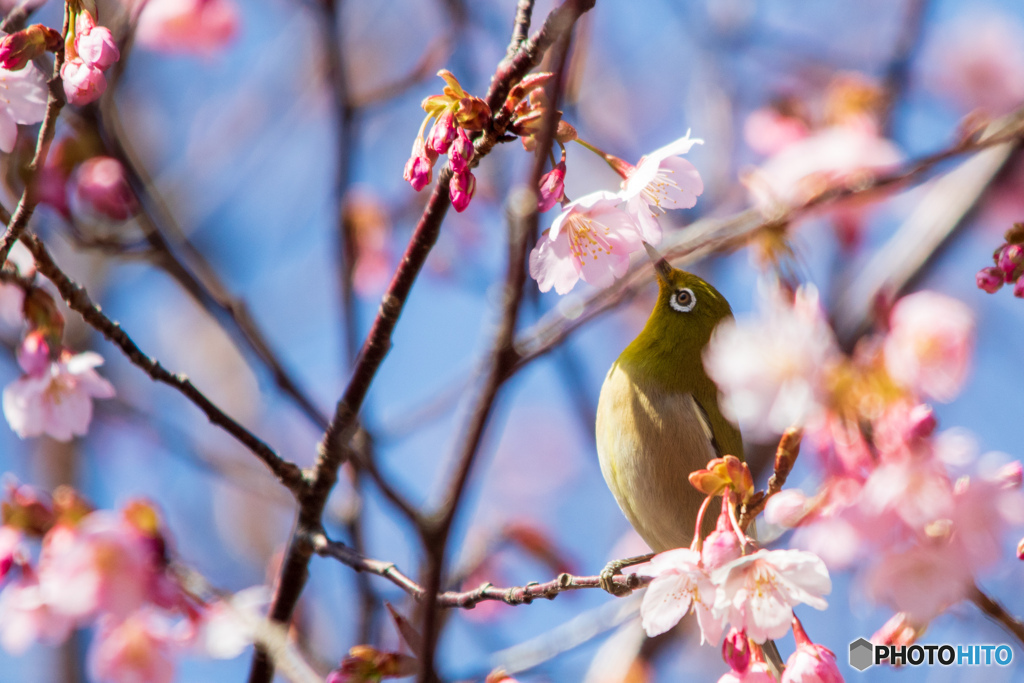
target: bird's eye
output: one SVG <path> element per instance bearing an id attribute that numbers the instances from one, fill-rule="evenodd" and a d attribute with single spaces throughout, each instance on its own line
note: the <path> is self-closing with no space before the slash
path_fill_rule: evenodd
<path id="1" fill-rule="evenodd" d="M 691 312 L 696 304 L 696 298 L 692 290 L 688 288 L 681 288 L 672 293 L 669 303 L 674 310 L 681 312 Z"/>

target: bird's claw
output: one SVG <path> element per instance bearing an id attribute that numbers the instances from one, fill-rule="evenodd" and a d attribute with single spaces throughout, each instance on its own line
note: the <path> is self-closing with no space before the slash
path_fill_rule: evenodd
<path id="1" fill-rule="evenodd" d="M 611 594 L 618 597 L 627 595 L 632 592 L 632 588 L 615 583 L 614 577 L 627 565 L 620 560 L 616 560 L 608 563 L 602 570 L 599 575 L 600 585 L 602 589 Z"/>

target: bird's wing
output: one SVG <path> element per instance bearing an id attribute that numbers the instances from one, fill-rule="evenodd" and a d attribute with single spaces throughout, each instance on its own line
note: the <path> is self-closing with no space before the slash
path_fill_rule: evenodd
<path id="1" fill-rule="evenodd" d="M 715 437 L 708 412 L 700 403 L 697 398 L 691 395 L 693 407 L 699 422 L 706 436 L 711 443 L 713 449 L 717 457 L 722 457 L 723 453 L 721 448 Z"/>

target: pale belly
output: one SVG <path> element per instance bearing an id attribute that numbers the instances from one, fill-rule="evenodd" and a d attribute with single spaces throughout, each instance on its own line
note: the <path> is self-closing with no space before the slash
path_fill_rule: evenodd
<path id="1" fill-rule="evenodd" d="M 617 363 L 609 372 L 601 391 L 597 413 L 597 449 L 603 476 L 624 514 L 646 543 L 656 552 L 689 545 L 693 537 L 696 516 L 704 497 L 687 480 L 692 471 L 704 468 L 716 455 L 698 408 L 689 394 L 667 393 L 630 382 L 624 370 Z M 712 508 L 706 516 L 704 530 L 712 528 L 718 511 Z"/>

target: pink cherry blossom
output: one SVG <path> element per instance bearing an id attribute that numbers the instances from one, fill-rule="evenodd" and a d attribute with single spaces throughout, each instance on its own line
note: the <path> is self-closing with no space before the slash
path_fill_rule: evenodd
<path id="1" fill-rule="evenodd" d="M 808 552 L 796 550 L 761 550 L 742 557 L 712 572 L 711 579 L 719 588 L 715 600 L 714 613 L 724 616 L 735 627 L 745 631 L 753 641 L 760 643 L 783 636 L 788 630 L 793 617 L 792 608 L 798 604 L 805 603 L 819 610 L 825 609 L 828 603 L 821 597 L 831 592 L 831 581 L 827 569 L 821 559 Z"/>
<path id="2" fill-rule="evenodd" d="M 51 361 L 50 356 L 50 349 L 43 334 L 37 330 L 28 334 L 18 348 L 16 356 L 19 364 L 27 375 L 43 375 L 48 369 Z"/>
<path id="3" fill-rule="evenodd" d="M 229 0 L 147 0 L 138 18 L 136 37 L 138 43 L 154 50 L 176 53 L 209 54 L 222 48 L 237 34 L 239 20 L 236 6 Z"/>
<path id="4" fill-rule="evenodd" d="M 833 126 L 819 131 L 808 137 L 791 144 L 769 159 L 745 181 L 757 206 L 770 215 L 774 214 L 780 206 L 799 205 L 828 186 L 843 182 L 864 172 L 879 172 L 894 167 L 903 156 L 890 141 L 879 137 L 870 131 L 846 126 Z"/>
<path id="5" fill-rule="evenodd" d="M 113 386 L 97 374 L 95 368 L 103 363 L 102 357 L 92 351 L 74 355 L 64 352 L 59 360 L 52 362 L 42 374 L 22 376 L 4 388 L 2 401 L 4 414 L 12 429 L 22 438 L 47 434 L 58 440 L 68 441 L 75 435 L 85 435 L 92 417 L 92 398 L 112 398 L 115 393 Z"/>
<path id="6" fill-rule="evenodd" d="M 124 168 L 118 160 L 110 157 L 99 156 L 88 159 L 77 168 L 71 179 L 71 188 L 72 198 L 77 208 L 84 208 L 88 213 L 112 220 L 125 220 L 134 214 L 136 208 L 135 197 L 129 185 Z"/>
<path id="7" fill-rule="evenodd" d="M 74 41 L 75 49 L 84 62 L 92 65 L 101 70 L 105 70 L 119 60 L 120 52 L 109 29 L 97 26 L 93 17 L 88 11 L 82 11 L 78 16 Z"/>
<path id="8" fill-rule="evenodd" d="M 653 637 L 667 631 L 677 624 L 692 608 L 696 613 L 702 636 L 702 642 L 717 643 L 721 636 L 724 625 L 721 619 L 711 613 L 715 598 L 715 588 L 708 574 L 700 565 L 700 553 L 689 549 L 675 549 L 656 555 L 642 573 L 654 577 L 645 594 L 641 608 L 642 624 L 648 636 Z"/>
<path id="9" fill-rule="evenodd" d="M 795 303 L 789 304 L 781 292 L 769 292 L 765 313 L 760 320 L 724 321 L 718 326 L 704 354 L 705 369 L 717 384 L 722 395 L 722 412 L 761 437 L 781 433 L 793 424 L 804 424 L 821 414 L 826 396 L 826 372 L 841 357 L 834 336 L 820 309 L 816 290 L 805 286 L 797 292 Z"/>
<path id="10" fill-rule="evenodd" d="M 142 606 L 148 599 L 156 571 L 153 549 L 144 537 L 120 515 L 104 511 L 90 513 L 75 527 L 60 525 L 51 530 L 46 536 L 39 565 L 39 579 L 45 598 L 56 612 L 78 619 L 89 619 L 101 614 L 109 614 L 120 619 Z"/>
<path id="11" fill-rule="evenodd" d="M 95 636 L 88 655 L 88 668 L 91 678 L 106 683 L 171 683 L 174 677 L 174 667 L 173 650 L 176 643 L 166 622 L 152 610 L 147 609 L 136 612 L 122 621 L 108 618 L 103 620 Z"/>
<path id="12" fill-rule="evenodd" d="M 0 644 L 8 653 L 19 655 L 37 642 L 53 645 L 63 642 L 71 632 L 74 623 L 71 618 L 55 611 L 45 599 L 38 581 L 30 572 L 25 572 L 23 576 L 9 583 L 0 594 Z"/>
<path id="13" fill-rule="evenodd" d="M 211 657 L 221 659 L 229 659 L 239 656 L 247 646 L 252 645 L 255 632 L 254 625 L 263 619 L 271 598 L 271 592 L 264 586 L 254 586 L 238 592 L 228 600 L 220 600 L 212 604 L 204 616 L 203 627 L 200 638 L 204 651 Z"/>
<path id="14" fill-rule="evenodd" d="M 951 400 L 959 391 L 967 377 L 973 345 L 974 323 L 970 309 L 958 300 L 935 292 L 922 291 L 901 298 L 892 309 L 889 322 L 890 330 L 884 345 L 885 366 L 892 379 L 914 392 L 945 402 Z"/>
<path id="15" fill-rule="evenodd" d="M 530 274 L 537 281 L 541 291 L 545 292 L 554 287 L 557 293 L 565 294 L 581 279 L 597 287 L 608 287 L 615 279 L 623 276 L 629 267 L 629 254 L 642 248 L 642 241 L 634 217 L 617 207 L 622 202 L 618 195 L 603 190 L 585 196 L 565 206 L 530 254 Z"/>
<path id="16" fill-rule="evenodd" d="M 760 662 L 753 662 L 744 671 L 731 670 L 718 679 L 718 683 L 776 683 L 771 671 L 766 663 Z"/>
<path id="17" fill-rule="evenodd" d="M 780 683 L 843 683 L 843 679 L 838 669 L 834 653 L 824 646 L 811 642 L 797 619 L 793 619 L 793 626 L 794 634 L 797 647 L 794 653 L 788 659 Z"/>
<path id="18" fill-rule="evenodd" d="M 766 504 L 764 511 L 764 518 L 767 523 L 787 528 L 796 527 L 809 511 L 809 504 L 806 496 L 801 489 L 784 489 L 770 498 Z"/>
<path id="19" fill-rule="evenodd" d="M 622 184 L 621 198 L 626 203 L 626 210 L 636 218 L 642 238 L 652 244 L 659 244 L 663 232 L 656 216 L 670 209 L 682 209 L 694 207 L 698 196 L 703 192 L 703 183 L 697 170 L 690 161 L 680 158 L 696 144 L 703 144 L 703 140 L 690 138 L 688 130 L 687 135 L 641 158 L 637 166 L 630 171 Z"/>
<path id="20" fill-rule="evenodd" d="M 61 68 L 61 76 L 65 94 L 69 103 L 76 105 L 85 105 L 98 99 L 106 89 L 106 79 L 102 70 L 94 65 L 86 62 L 79 56 L 66 61 Z"/>
<path id="21" fill-rule="evenodd" d="M 797 116 L 789 116 L 772 107 L 766 107 L 755 110 L 748 115 L 744 123 L 743 133 L 745 141 L 755 151 L 764 155 L 773 155 L 792 144 L 807 137 L 810 133 L 807 123 Z"/>
<path id="22" fill-rule="evenodd" d="M 43 120 L 45 113 L 47 97 L 46 77 L 32 63 L 17 71 L 0 70 L 0 85 L 5 95 L 0 101 L 0 151 L 10 153 L 14 148 L 17 137 L 17 125 L 33 124 Z"/>
<path id="23" fill-rule="evenodd" d="M 869 595 L 876 601 L 888 604 L 895 610 L 905 612 L 910 619 L 918 623 L 927 623 L 950 606 L 967 597 L 974 584 L 974 577 L 957 546 L 939 540 L 922 545 L 916 545 L 906 550 L 887 553 L 878 557 L 876 564 L 867 575 L 866 584 Z"/>

